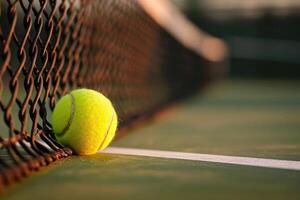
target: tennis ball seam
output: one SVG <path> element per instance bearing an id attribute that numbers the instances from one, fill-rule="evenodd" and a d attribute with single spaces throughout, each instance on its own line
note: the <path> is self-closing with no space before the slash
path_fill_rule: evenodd
<path id="1" fill-rule="evenodd" d="M 69 129 L 72 123 L 74 118 L 75 108 L 75 98 L 71 93 L 67 95 L 70 96 L 71 100 L 71 106 L 70 115 L 66 125 L 65 126 L 60 134 L 61 136 L 65 134 Z"/>
<path id="2" fill-rule="evenodd" d="M 110 130 L 114 116 L 115 115 L 113 111 L 112 115 L 109 125 L 107 129 L 104 137 L 98 149 L 101 149 L 105 142 L 108 136 L 108 134 Z"/>

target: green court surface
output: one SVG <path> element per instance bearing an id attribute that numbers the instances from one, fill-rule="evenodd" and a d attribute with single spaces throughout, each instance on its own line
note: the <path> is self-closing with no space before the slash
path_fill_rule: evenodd
<path id="1" fill-rule="evenodd" d="M 116 146 L 153 149 L 215 154 L 247 156 L 300 160 L 300 82 L 276 81 L 228 81 L 215 84 L 196 96 L 178 105 L 164 116 L 149 126 L 135 131 L 131 134 L 116 142 Z"/>
<path id="2" fill-rule="evenodd" d="M 6 199 L 147 199 L 290 199 L 300 199 L 300 171 L 285 170 L 205 162 L 156 158 L 102 154 L 84 157 L 75 156 L 45 168 L 19 183 L 9 187 L 1 198 Z M 284 81 L 244 81 L 234 80 L 214 84 L 195 96 L 173 107 L 158 118 L 145 126 L 132 131 L 128 135 L 113 143 L 112 146 L 121 147 L 151 149 L 224 155 L 244 156 L 293 160 L 300 161 L 300 82 Z"/>

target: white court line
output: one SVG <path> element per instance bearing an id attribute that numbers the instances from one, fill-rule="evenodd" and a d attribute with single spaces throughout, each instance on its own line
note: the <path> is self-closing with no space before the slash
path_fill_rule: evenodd
<path id="1" fill-rule="evenodd" d="M 152 150 L 142 149 L 128 148 L 110 147 L 98 152 L 99 153 L 113 154 L 126 155 L 140 156 L 160 158 L 178 159 L 182 160 L 199 161 L 211 162 L 218 163 L 231 164 L 249 166 L 269 168 L 282 169 L 293 170 L 300 171 L 300 161 L 291 161 L 287 160 L 269 159 L 249 157 L 232 156 L 216 155 L 208 154 L 190 153 L 170 151 Z"/>

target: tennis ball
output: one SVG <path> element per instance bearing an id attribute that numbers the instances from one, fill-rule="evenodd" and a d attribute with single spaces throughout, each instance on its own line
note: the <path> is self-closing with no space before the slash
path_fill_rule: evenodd
<path id="1" fill-rule="evenodd" d="M 111 104 L 110 100 L 100 93 L 89 89 L 78 89 L 62 97 L 55 106 L 52 116 L 52 123 L 53 131 L 58 142 L 74 150 L 76 154 L 83 155 L 88 155 L 96 153 L 99 150 L 106 148 L 112 140 L 115 134 L 117 127 L 117 115 L 112 104 Z"/>

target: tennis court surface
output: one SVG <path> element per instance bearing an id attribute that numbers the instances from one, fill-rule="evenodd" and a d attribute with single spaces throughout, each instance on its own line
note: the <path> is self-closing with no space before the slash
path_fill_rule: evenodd
<path id="1" fill-rule="evenodd" d="M 125 199 L 273 199 L 300 199 L 300 87 L 299 20 L 300 3 L 290 0 L 281 0 L 286 3 L 271 0 L 262 2 L 255 0 L 243 1 L 193 0 L 1 0 L 0 5 L 0 199 Z M 81 88 L 86 88 L 83 93 L 75 93 Z M 114 131 L 118 122 L 118 131 Z M 111 145 L 105 148 L 113 138 Z"/>
<path id="2" fill-rule="evenodd" d="M 152 199 L 251 199 L 299 199 L 300 171 L 286 169 L 270 168 L 211 162 L 181 160 L 169 158 L 147 157 L 131 155 L 105 154 L 99 152 L 99 154 L 86 157 L 75 156 L 54 164 L 13 186 L 4 194 L 3 199 L 30 199 L 34 198 L 49 199 L 131 199 L 135 198 Z M 213 84 L 202 92 L 168 109 L 160 116 L 145 126 L 136 129 L 113 143 L 112 148 L 119 147 L 154 150 L 164 150 L 181 152 L 274 159 L 281 160 L 300 161 L 300 138 L 299 134 L 300 94 L 296 92 L 300 89 L 300 81 L 270 81 L 254 80 L 250 81 L 232 80 Z M 253 165 L 260 165 L 259 161 Z"/>

